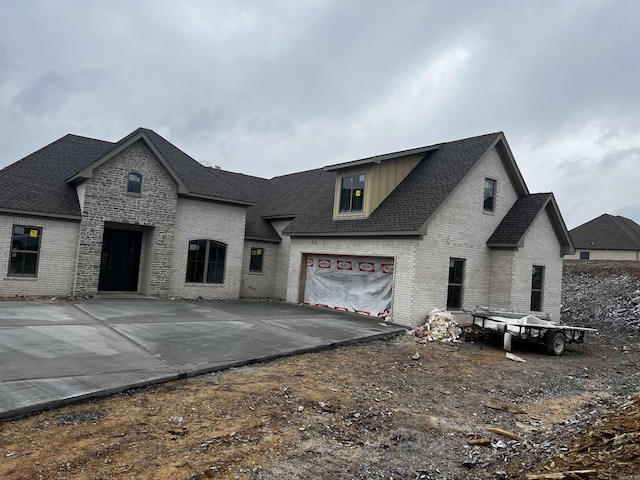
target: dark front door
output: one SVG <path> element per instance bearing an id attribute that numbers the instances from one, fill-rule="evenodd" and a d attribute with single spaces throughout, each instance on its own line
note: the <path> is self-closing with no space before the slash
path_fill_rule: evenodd
<path id="1" fill-rule="evenodd" d="M 104 232 L 98 290 L 103 291 L 137 291 L 142 232 L 107 228 Z"/>

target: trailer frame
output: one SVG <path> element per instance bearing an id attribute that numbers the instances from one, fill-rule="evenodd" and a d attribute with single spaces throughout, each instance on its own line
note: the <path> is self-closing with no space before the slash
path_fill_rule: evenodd
<path id="1" fill-rule="evenodd" d="M 527 340 L 545 345 L 547 355 L 559 356 L 563 354 L 567 343 L 584 343 L 585 333 L 590 332 L 597 333 L 597 329 L 582 327 L 563 325 L 548 320 L 549 316 L 545 314 L 534 315 L 526 313 L 511 312 L 500 310 L 492 310 L 485 308 L 478 308 L 469 312 L 473 319 L 472 328 L 479 328 L 483 334 L 483 339 L 486 332 L 503 335 L 503 347 L 505 351 L 511 351 L 511 342 L 513 338 Z M 545 319 L 539 317 L 547 317 Z"/>

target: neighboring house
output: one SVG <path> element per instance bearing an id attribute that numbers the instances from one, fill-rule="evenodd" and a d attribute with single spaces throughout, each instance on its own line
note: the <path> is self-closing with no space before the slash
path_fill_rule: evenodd
<path id="1" fill-rule="evenodd" d="M 615 216 L 604 214 L 571 230 L 570 234 L 576 250 L 575 255 L 565 256 L 564 260 L 617 260 L 640 261 L 640 225 L 630 219 L 620 216 Z"/>
<path id="2" fill-rule="evenodd" d="M 203 166 L 151 130 L 138 129 L 116 143 L 68 135 L 0 171 L 0 265 L 6 265 L 6 275 L 0 278 L 0 295 L 62 295 L 87 296 L 102 292 L 128 291 L 168 298 L 234 299 L 242 297 L 271 298 L 369 314 L 410 326 L 420 323 L 432 308 L 446 308 L 459 312 L 480 305 L 531 312 L 544 311 L 559 320 L 562 256 L 575 251 L 552 193 L 530 194 L 502 132 L 363 159 L 268 180 Z"/>

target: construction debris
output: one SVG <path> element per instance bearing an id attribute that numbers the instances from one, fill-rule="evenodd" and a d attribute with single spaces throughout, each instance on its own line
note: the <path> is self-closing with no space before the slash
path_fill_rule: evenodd
<path id="1" fill-rule="evenodd" d="M 526 480 L 550 480 L 570 478 L 573 479 L 578 478 L 582 478 L 582 476 L 587 476 L 597 474 L 597 470 L 570 470 L 572 471 L 557 472 L 553 473 L 531 474 L 526 474 Z"/>
<path id="2" fill-rule="evenodd" d="M 459 342 L 458 338 L 461 335 L 462 331 L 453 314 L 445 309 L 435 309 L 430 312 L 424 325 L 409 331 L 408 333 L 415 336 L 418 343 L 424 343 L 436 341 L 441 342 Z"/>
<path id="3" fill-rule="evenodd" d="M 512 432 L 499 428 L 495 427 L 491 427 L 486 429 L 489 431 L 495 433 L 500 434 L 517 441 L 521 442 L 525 440 L 525 438 Z"/>
<path id="4" fill-rule="evenodd" d="M 514 361 L 519 362 L 526 363 L 526 360 L 520 357 L 509 352 L 506 352 L 506 358 L 511 360 Z"/>

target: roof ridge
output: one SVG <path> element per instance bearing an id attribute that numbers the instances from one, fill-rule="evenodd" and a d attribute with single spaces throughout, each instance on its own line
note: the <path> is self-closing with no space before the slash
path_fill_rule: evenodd
<path id="1" fill-rule="evenodd" d="M 640 248 L 640 235 L 636 234 L 626 223 L 626 221 L 630 221 L 636 223 L 625 217 L 619 215 L 617 216 L 612 216 L 613 221 L 627 238 L 639 248 Z"/>

